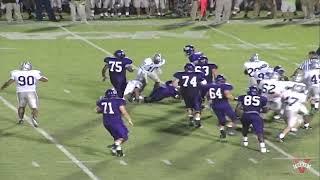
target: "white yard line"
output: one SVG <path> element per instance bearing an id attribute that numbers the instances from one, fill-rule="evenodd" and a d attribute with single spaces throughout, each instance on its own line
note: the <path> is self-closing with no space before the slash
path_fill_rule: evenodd
<path id="1" fill-rule="evenodd" d="M 241 39 L 238 37 L 232 34 L 222 31 L 211 26 L 207 25 L 207 27 L 208 27 L 214 31 L 227 37 L 231 38 L 248 46 L 254 48 L 264 51 L 265 51 L 264 49 L 254 44 Z M 291 63 L 292 64 L 296 66 L 300 66 L 299 65 L 298 63 L 291 62 L 289 59 L 278 54 L 271 53 L 270 55 L 274 57 L 278 58 L 282 60 L 284 60 Z"/>
<path id="2" fill-rule="evenodd" d="M 122 165 L 127 166 L 128 164 L 126 161 L 122 160 L 121 160 L 118 162 Z"/>
<path id="3" fill-rule="evenodd" d="M 268 145 L 277 151 L 285 156 L 289 159 L 299 159 L 297 158 L 296 158 L 292 155 L 284 151 L 284 150 L 277 146 L 273 143 L 268 140 L 265 140 L 266 144 Z M 320 172 L 316 170 L 312 167 L 311 166 L 308 170 L 315 175 L 319 177 L 320 176 Z"/>
<path id="4" fill-rule="evenodd" d="M 255 164 L 258 164 L 258 161 L 257 160 L 253 158 L 249 158 L 248 160 Z"/>
<path id="5" fill-rule="evenodd" d="M 0 50 L 15 50 L 17 48 L 10 48 L 4 47 L 0 47 Z"/>
<path id="6" fill-rule="evenodd" d="M 102 161 L 96 160 L 88 160 L 86 161 L 81 161 L 79 162 L 86 163 L 98 163 Z M 55 161 L 58 163 L 66 164 L 71 163 L 75 163 L 72 161 Z"/>
<path id="7" fill-rule="evenodd" d="M 97 45 L 85 38 L 75 33 L 60 25 L 61 26 L 57 26 L 66 32 L 70 34 L 80 40 L 81 40 L 90 45 L 96 49 L 99 50 L 104 53 L 110 56 L 112 56 L 114 55 L 110 52 L 104 49 Z M 134 65 L 131 66 L 134 67 L 136 69 L 138 68 Z"/>
<path id="8" fill-rule="evenodd" d="M 40 166 L 36 161 L 32 161 L 31 165 L 32 163 L 32 166 L 39 168 L 37 167 L 41 167 Z"/>
<path id="9" fill-rule="evenodd" d="M 216 163 L 214 161 L 210 159 L 206 159 L 207 163 L 212 165 Z"/>
<path id="10" fill-rule="evenodd" d="M 167 165 L 171 166 L 173 164 L 168 160 L 161 160 L 161 162 L 165 163 Z"/>
<path id="11" fill-rule="evenodd" d="M 95 175 L 80 161 L 71 153 L 62 145 L 58 143 L 56 139 L 55 139 L 44 130 L 42 128 L 38 127 L 39 128 L 34 128 L 34 129 L 52 143 L 61 151 L 75 164 L 85 173 L 93 180 L 99 180 L 99 178 Z M 11 104 L 11 103 L 1 96 L 0 95 L 0 100 L 9 108 L 14 111 L 17 112 L 17 110 L 15 106 Z M 26 121 L 31 125 L 32 125 L 31 119 L 27 116 L 25 116 Z"/>
<path id="12" fill-rule="evenodd" d="M 72 93 L 71 92 L 70 90 L 64 89 L 63 91 L 68 94 Z"/>

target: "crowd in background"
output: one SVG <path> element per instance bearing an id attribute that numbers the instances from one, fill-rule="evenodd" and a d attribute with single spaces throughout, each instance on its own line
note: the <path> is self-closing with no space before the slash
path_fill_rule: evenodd
<path id="1" fill-rule="evenodd" d="M 277 11 L 282 11 L 281 16 L 286 20 L 291 21 L 296 13 L 297 9 L 302 10 L 305 19 L 314 19 L 320 12 L 320 0 L 0 0 L 1 4 L 0 16 L 5 15 L 6 19 L 9 23 L 14 21 L 23 22 L 23 19 L 33 19 L 40 21 L 47 17 L 51 21 L 57 21 L 64 19 L 65 13 L 70 13 L 72 22 L 79 20 L 85 23 L 89 19 L 105 18 L 136 15 L 138 17 L 145 15 L 146 17 L 159 16 L 189 17 L 193 20 L 206 20 L 210 16 L 215 16 L 215 22 L 227 22 L 233 15 L 237 15 L 240 11 L 244 11 L 244 17 L 247 18 L 249 10 L 253 10 L 253 18 L 260 16 L 260 10 L 263 8 L 268 11 L 267 16 L 275 19 L 278 15 Z M 23 17 L 21 12 L 25 12 L 27 16 Z"/>

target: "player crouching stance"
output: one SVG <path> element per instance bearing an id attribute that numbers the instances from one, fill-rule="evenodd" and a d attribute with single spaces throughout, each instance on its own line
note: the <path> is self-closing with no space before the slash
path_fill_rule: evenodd
<path id="1" fill-rule="evenodd" d="M 121 98 L 117 97 L 117 94 L 115 90 L 109 89 L 105 92 L 105 97 L 102 98 L 97 101 L 96 106 L 97 104 L 96 111 L 98 113 L 102 113 L 103 115 L 103 122 L 104 126 L 108 131 L 114 139 L 114 143 L 112 146 L 111 150 L 112 154 L 120 157 L 124 156 L 124 154 L 121 146 L 124 142 L 128 140 L 128 130 L 123 121 L 121 117 L 122 114 L 127 120 L 130 125 L 133 125 L 131 118 L 127 112 L 125 106 L 125 100 Z"/>
<path id="2" fill-rule="evenodd" d="M 18 107 L 18 113 L 19 119 L 18 124 L 22 124 L 24 122 L 23 120 L 25 112 L 25 108 L 27 104 L 28 104 L 32 111 L 32 123 L 34 127 L 38 127 L 39 126 L 37 121 L 38 113 L 38 97 L 36 91 L 36 86 L 38 81 L 46 82 L 49 80 L 44 76 L 42 76 L 40 71 L 36 70 L 32 70 L 32 64 L 29 62 L 23 62 L 21 65 L 20 70 L 13 70 L 11 73 L 11 77 L 8 81 L 4 83 L 0 90 L 0 91 L 4 89 L 10 85 L 14 82 L 16 82 L 16 89 L 19 109 Z"/>
<path id="3" fill-rule="evenodd" d="M 260 115 L 261 110 L 262 111 L 266 111 L 267 99 L 266 97 L 259 95 L 259 89 L 255 86 L 250 86 L 248 91 L 246 95 L 242 95 L 237 98 L 240 105 L 236 107 L 238 108 L 242 107 L 243 109 L 243 113 L 241 117 L 242 129 L 243 140 L 243 144 L 246 148 L 248 145 L 248 139 L 247 135 L 250 127 L 250 125 L 252 125 L 258 139 L 260 147 L 260 152 L 264 153 L 268 152 L 268 151 L 264 142 L 264 131 L 263 129 L 264 125 L 263 120 Z"/>
<path id="4" fill-rule="evenodd" d="M 304 127 L 307 129 L 309 128 L 309 112 L 307 109 L 305 104 L 307 100 L 307 94 L 306 87 L 305 85 L 300 83 L 301 84 L 295 84 L 292 88 L 284 92 L 284 93 L 282 98 L 285 105 L 285 111 L 284 113 L 287 120 L 287 127 L 280 133 L 278 138 L 280 142 L 283 142 L 286 135 L 291 129 L 295 129 L 299 127 L 304 121 L 305 123 Z"/>

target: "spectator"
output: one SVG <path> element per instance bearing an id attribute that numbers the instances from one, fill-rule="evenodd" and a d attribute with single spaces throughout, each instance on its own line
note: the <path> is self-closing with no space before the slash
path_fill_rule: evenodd
<path id="1" fill-rule="evenodd" d="M 41 21 L 43 20 L 42 7 L 44 6 L 45 9 L 48 15 L 50 21 L 54 21 L 55 22 L 57 21 L 54 15 L 53 10 L 50 4 L 50 0 L 35 0 L 36 8 L 36 20 Z"/>
<path id="2" fill-rule="evenodd" d="M 62 19 L 63 19 L 62 14 L 62 0 L 51 0 L 51 7 L 53 8 L 54 14 L 58 14 L 59 18 Z"/>
<path id="3" fill-rule="evenodd" d="M 291 20 L 292 22 L 292 18 L 293 14 L 296 10 L 295 0 L 282 0 L 281 6 L 281 10 L 283 14 L 284 18 L 283 22 L 284 20 L 285 22 L 288 18 L 290 22 Z"/>
<path id="4" fill-rule="evenodd" d="M 12 10 L 14 11 L 14 15 L 15 15 L 18 21 L 19 22 L 23 22 L 22 17 L 20 11 L 20 5 L 15 1 L 17 0 L 3 0 L 4 6 L 5 4 L 6 14 L 6 18 L 8 23 L 11 23 L 13 20 L 12 14 Z"/>
<path id="5" fill-rule="evenodd" d="M 254 8 L 255 16 L 258 17 L 260 16 L 260 10 L 262 5 L 265 4 L 266 4 L 266 5 L 270 10 L 267 15 L 273 17 L 271 18 L 276 18 L 276 15 L 277 9 L 275 0 L 255 0 Z"/>
<path id="6" fill-rule="evenodd" d="M 197 17 L 197 13 L 199 6 L 199 0 L 192 0 L 191 10 L 190 15 L 192 20 L 195 21 Z"/>
<path id="7" fill-rule="evenodd" d="M 28 19 L 33 19 L 34 17 L 35 16 L 31 13 L 34 12 L 35 8 L 35 1 L 33 0 L 22 0 L 24 8 L 25 8 L 27 13 L 28 13 Z"/>
<path id="8" fill-rule="evenodd" d="M 76 22 L 77 18 L 77 15 L 80 16 L 82 24 L 83 23 L 88 23 L 87 21 L 86 12 L 85 8 L 86 2 L 85 0 L 71 0 L 70 3 L 70 7 L 71 17 L 73 22 Z"/>
<path id="9" fill-rule="evenodd" d="M 314 12 L 315 0 L 301 0 L 301 7 L 304 14 L 304 19 L 311 19 L 315 17 Z"/>
<path id="10" fill-rule="evenodd" d="M 230 19 L 231 13 L 232 4 L 232 0 L 216 0 L 216 4 L 215 17 L 215 21 L 216 23 L 220 23 L 224 21 L 228 21 Z"/>

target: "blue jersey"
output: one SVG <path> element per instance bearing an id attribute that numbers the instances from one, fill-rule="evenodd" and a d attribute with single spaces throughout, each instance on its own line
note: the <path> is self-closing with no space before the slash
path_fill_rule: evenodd
<path id="1" fill-rule="evenodd" d="M 130 65 L 132 64 L 132 60 L 128 58 L 124 58 L 120 59 L 113 57 L 106 57 L 104 60 L 104 61 L 107 65 L 109 70 L 109 74 L 111 82 L 116 82 L 114 83 L 121 82 L 126 82 L 126 68 Z"/>
<path id="2" fill-rule="evenodd" d="M 208 92 L 208 96 L 211 101 L 212 99 L 212 106 L 220 106 L 229 105 L 228 99 L 225 95 L 226 90 L 227 91 L 231 91 L 233 88 L 234 87 L 230 84 L 226 83 L 211 83 L 204 86 L 205 91 Z"/>
<path id="3" fill-rule="evenodd" d="M 260 114 L 261 110 L 267 105 L 267 98 L 263 96 L 255 95 L 242 95 L 238 97 L 238 102 L 242 105 L 244 113 L 249 113 Z"/>
<path id="4" fill-rule="evenodd" d="M 197 96 L 200 92 L 201 86 L 201 82 L 205 80 L 205 77 L 203 73 L 201 72 L 178 72 L 174 74 L 174 77 L 179 80 L 178 84 L 179 84 L 181 91 L 181 92 L 186 93 L 190 95 L 193 94 L 197 94 Z"/>
<path id="5" fill-rule="evenodd" d="M 200 52 L 195 52 L 190 55 L 188 57 L 189 62 L 195 64 L 197 60 L 199 57 L 200 56 L 204 55 Z"/>
<path id="6" fill-rule="evenodd" d="M 195 67 L 195 71 L 198 72 L 203 72 L 205 76 L 205 78 L 207 82 L 208 83 L 212 83 L 213 79 L 212 69 L 213 71 L 213 69 L 217 69 L 217 66 L 214 64 L 196 64 Z"/>
<path id="7" fill-rule="evenodd" d="M 120 108 L 119 107 L 126 104 L 124 99 L 115 97 L 113 98 L 107 98 L 105 97 L 99 100 L 98 100 L 96 104 L 102 111 L 104 123 L 109 124 L 122 123 L 121 114 Z"/>

